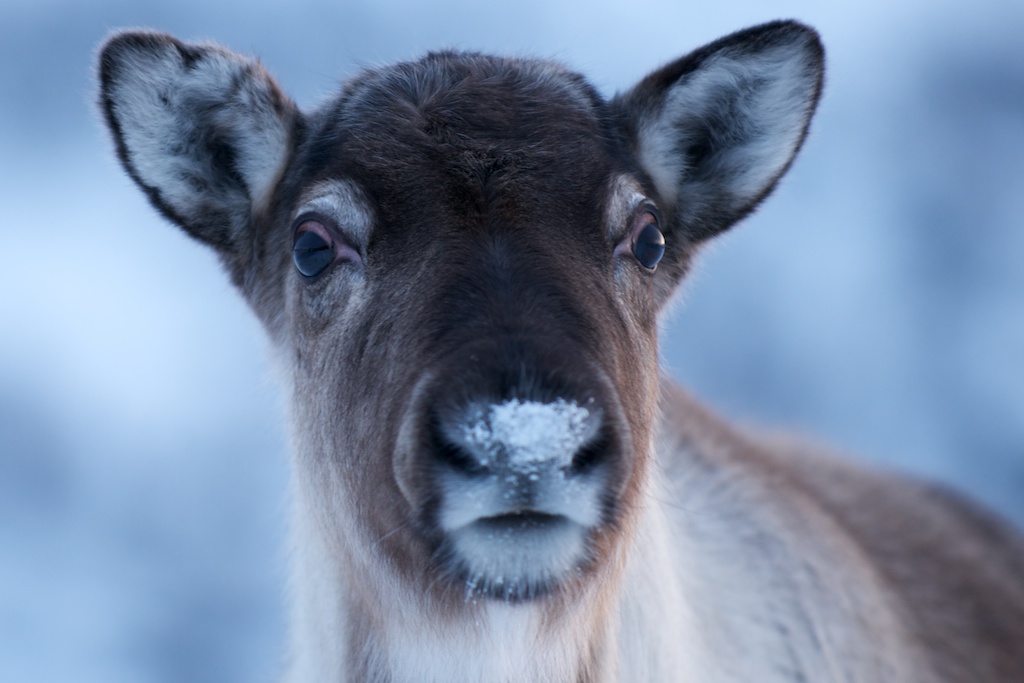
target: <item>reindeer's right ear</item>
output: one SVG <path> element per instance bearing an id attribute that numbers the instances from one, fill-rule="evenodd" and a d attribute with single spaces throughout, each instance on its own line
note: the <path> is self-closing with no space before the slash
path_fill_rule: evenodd
<path id="1" fill-rule="evenodd" d="M 186 44 L 162 33 L 130 32 L 114 36 L 102 48 L 99 64 L 102 109 L 124 166 L 158 209 L 196 238 L 217 248 L 229 260 L 246 241 L 253 209 L 267 200 L 287 160 L 299 112 L 259 64 L 213 45 Z"/>

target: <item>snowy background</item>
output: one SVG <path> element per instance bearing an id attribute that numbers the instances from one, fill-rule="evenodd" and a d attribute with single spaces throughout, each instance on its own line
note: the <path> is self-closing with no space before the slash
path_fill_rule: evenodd
<path id="1" fill-rule="evenodd" d="M 262 334 L 207 252 L 157 217 L 119 169 L 92 106 L 94 46 L 116 26 L 150 26 L 259 55 L 301 105 L 314 105 L 360 65 L 412 57 L 429 48 L 450 46 L 556 57 L 587 73 L 608 94 L 627 87 L 654 67 L 734 29 L 779 17 L 797 17 L 819 28 L 828 48 L 829 76 L 824 101 L 803 155 L 771 201 L 710 251 L 665 334 L 663 354 L 673 373 L 720 410 L 747 423 L 796 427 L 859 457 L 955 484 L 1024 524 L 1024 13 L 1020 0 L 807 2 L 557 1 L 476 2 L 344 1 L 262 6 L 255 2 L 155 1 L 146 3 L 3 0 L 0 15 L 0 681 L 102 683 L 273 681 L 283 653 L 287 474 L 280 398 L 267 372 Z"/>

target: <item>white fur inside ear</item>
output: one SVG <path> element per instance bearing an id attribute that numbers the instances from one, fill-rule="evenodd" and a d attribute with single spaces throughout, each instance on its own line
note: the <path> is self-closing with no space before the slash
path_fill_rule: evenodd
<path id="1" fill-rule="evenodd" d="M 104 94 L 112 117 L 116 120 L 127 161 L 143 184 L 155 190 L 166 204 L 183 220 L 201 219 L 200 213 L 211 208 L 237 215 L 265 201 L 285 163 L 289 148 L 291 123 L 273 83 L 260 65 L 215 46 L 193 47 L 188 58 L 171 43 L 158 40 L 121 45 L 109 51 L 116 62 Z"/>
<path id="2" fill-rule="evenodd" d="M 709 196 L 726 194 L 737 207 L 758 200 L 786 167 L 798 149 L 817 97 L 818 75 L 808 59 L 805 40 L 753 52 L 727 48 L 708 58 L 697 70 L 684 76 L 666 94 L 658 115 L 642 121 L 639 127 L 639 152 L 641 162 L 664 198 L 677 203 L 684 214 L 699 212 Z M 687 150 L 709 143 L 710 154 L 698 160 L 687 158 Z"/>
<path id="3" fill-rule="evenodd" d="M 639 127 L 639 156 L 641 164 L 653 181 L 660 195 L 667 202 L 674 205 L 676 201 L 680 179 L 687 174 L 688 166 L 686 157 L 682 150 L 679 134 L 671 119 L 664 115 L 644 122 Z"/>

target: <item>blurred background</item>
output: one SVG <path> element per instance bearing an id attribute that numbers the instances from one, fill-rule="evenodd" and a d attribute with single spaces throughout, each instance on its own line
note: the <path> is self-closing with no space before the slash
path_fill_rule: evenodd
<path id="1" fill-rule="evenodd" d="M 823 104 L 801 157 L 770 202 L 710 249 L 664 332 L 663 356 L 672 373 L 721 411 L 745 423 L 801 430 L 855 457 L 951 483 L 1024 525 L 1024 3 L 1014 0 L 733 1 L 706 3 L 653 0 L 519 0 L 513 3 L 393 0 L 270 3 L 151 0 L 144 9 L 124 1 L 4 0 L 0 7 L 0 661 L 0 681 L 98 682 L 273 681 L 281 665 L 285 632 L 287 470 L 282 401 L 268 370 L 262 332 L 220 272 L 213 256 L 158 217 L 119 169 L 94 109 L 93 63 L 97 43 L 118 26 L 152 26 L 188 39 L 209 38 L 260 58 L 302 106 L 313 106 L 361 67 L 416 56 L 428 48 L 459 47 L 557 58 L 586 73 L 609 96 L 675 56 L 736 29 L 778 17 L 795 17 L 818 27 L 828 48 L 829 71 Z"/>

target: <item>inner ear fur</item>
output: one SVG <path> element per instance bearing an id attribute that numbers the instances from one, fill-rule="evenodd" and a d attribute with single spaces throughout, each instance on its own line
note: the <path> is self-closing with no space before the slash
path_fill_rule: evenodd
<path id="1" fill-rule="evenodd" d="M 287 161 L 299 115 L 297 109 L 259 63 L 214 45 L 183 43 L 166 34 L 150 32 L 124 32 L 111 37 L 102 48 L 99 59 L 100 103 L 119 157 L 129 175 L 142 188 L 157 209 L 196 238 L 216 248 L 229 264 L 238 258 L 241 245 L 251 242 L 252 214 L 267 201 Z"/>
<path id="2" fill-rule="evenodd" d="M 725 230 L 753 210 L 767 196 L 790 165 L 805 138 L 822 89 L 825 54 L 817 32 L 795 21 L 777 21 L 734 33 L 697 50 L 648 75 L 639 84 L 613 102 L 628 123 L 628 133 L 641 164 L 674 217 L 677 242 L 697 243 Z"/>

